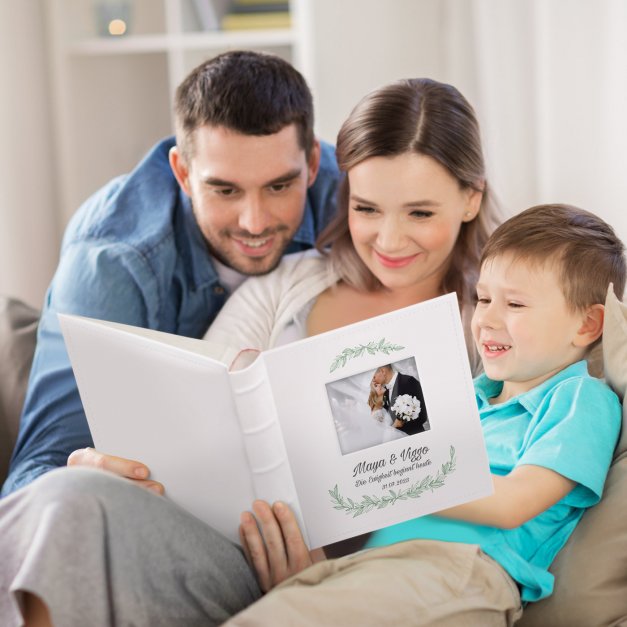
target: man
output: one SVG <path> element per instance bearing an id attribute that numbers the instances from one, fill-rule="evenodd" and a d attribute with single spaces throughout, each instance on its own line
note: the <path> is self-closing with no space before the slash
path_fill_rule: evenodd
<path id="1" fill-rule="evenodd" d="M 49 289 L 38 332 L 38 341 L 17 443 L 2 494 L 8 494 L 51 469 L 65 465 L 71 452 L 79 449 L 75 462 L 112 468 L 123 462 L 88 449 L 92 442 L 57 320 L 57 312 L 89 316 L 194 337 L 201 337 L 233 289 L 248 275 L 269 273 L 286 253 L 309 248 L 335 211 L 335 194 L 339 175 L 332 147 L 314 139 L 312 96 L 302 76 L 285 61 L 270 55 L 242 51 L 226 53 L 200 65 L 178 87 L 175 102 L 176 137 L 161 141 L 129 175 L 116 178 L 88 199 L 70 222 L 64 238 L 59 266 Z"/>
<path id="2" fill-rule="evenodd" d="M 378 368 L 373 377 L 374 382 L 385 386 L 386 390 L 384 394 L 383 405 L 390 413 L 394 421 L 393 426 L 409 435 L 425 431 L 428 417 L 420 382 L 413 376 L 400 373 L 393 369 L 391 365 L 385 365 Z M 401 395 L 408 395 L 417 399 L 420 404 L 420 412 L 416 418 L 409 420 L 393 409 L 396 401 Z"/>

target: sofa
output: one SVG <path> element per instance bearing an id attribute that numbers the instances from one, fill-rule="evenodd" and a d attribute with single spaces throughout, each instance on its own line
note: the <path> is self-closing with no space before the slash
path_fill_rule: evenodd
<path id="1" fill-rule="evenodd" d="M 551 566 L 551 571 L 556 577 L 554 594 L 549 598 L 528 606 L 517 625 L 521 627 L 627 627 L 627 428 L 626 403 L 623 409 L 623 428 L 601 502 L 586 512 L 578 526 Z M 0 481 L 4 480 L 16 434 L 34 349 L 38 312 L 14 299 L 0 297 Z M 627 386 L 627 307 L 608 292 L 603 342 L 603 363 L 606 380 L 623 399 Z M 590 429 L 594 428 L 594 416 L 590 416 Z"/>
<path id="2" fill-rule="evenodd" d="M 20 414 L 24 399 L 25 391 L 33 357 L 39 313 L 38 311 L 17 300 L 0 296 L 0 482 L 4 481 L 8 468 L 11 454 L 17 435 Z"/>

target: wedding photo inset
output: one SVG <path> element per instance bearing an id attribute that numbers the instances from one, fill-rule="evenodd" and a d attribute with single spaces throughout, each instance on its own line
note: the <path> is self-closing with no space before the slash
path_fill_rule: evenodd
<path id="1" fill-rule="evenodd" d="M 366 371 L 326 384 L 328 398 L 342 454 L 346 454 L 426 431 L 430 429 L 427 411 L 414 356 L 400 361 L 383 364 L 377 368 Z"/>

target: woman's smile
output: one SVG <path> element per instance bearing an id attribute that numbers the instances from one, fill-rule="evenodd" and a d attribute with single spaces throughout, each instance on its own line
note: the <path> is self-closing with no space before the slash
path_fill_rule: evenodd
<path id="1" fill-rule="evenodd" d="M 391 257 L 383 254 L 374 249 L 373 250 L 376 257 L 380 262 L 384 266 L 388 268 L 401 268 L 405 267 L 413 262 L 421 253 L 416 253 L 412 255 L 407 256 L 403 256 Z"/>

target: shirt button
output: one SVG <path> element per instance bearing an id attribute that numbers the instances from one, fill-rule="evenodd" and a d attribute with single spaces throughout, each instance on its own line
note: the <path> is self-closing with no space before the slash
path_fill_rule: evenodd
<path id="1" fill-rule="evenodd" d="M 217 295 L 222 295 L 226 292 L 225 291 L 224 287 L 220 285 L 216 285 L 213 289 L 214 293 Z"/>

